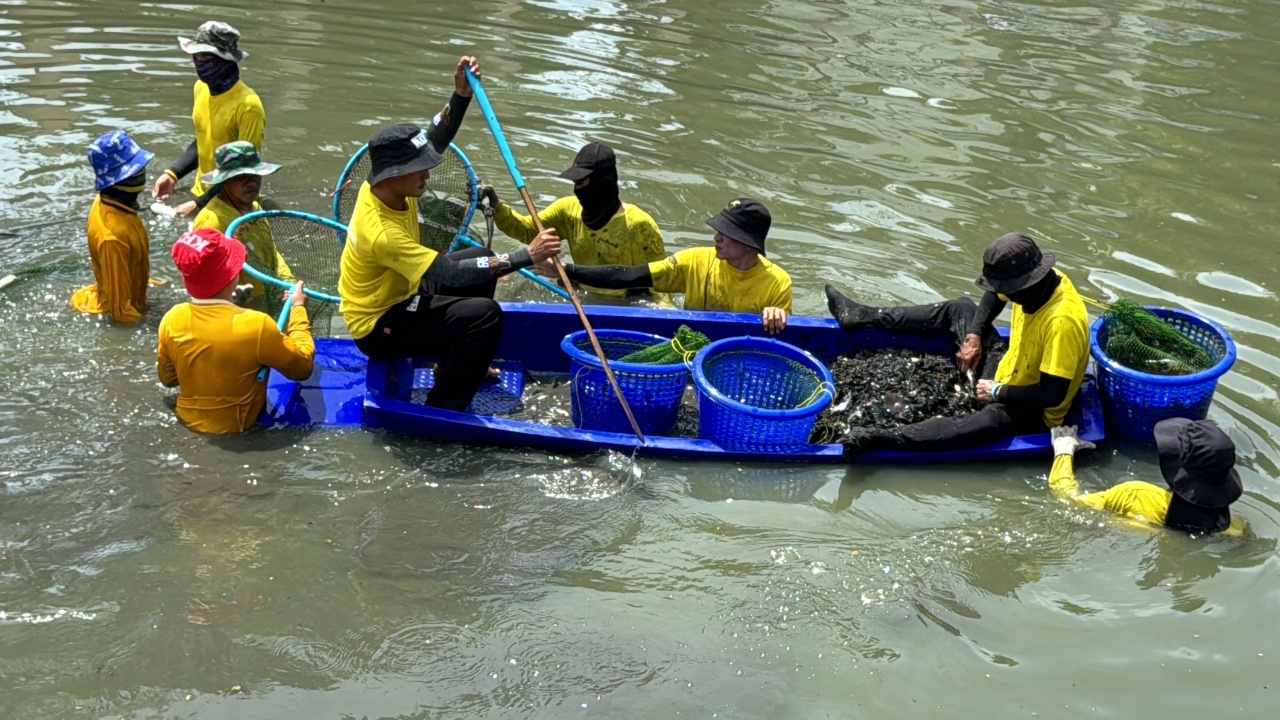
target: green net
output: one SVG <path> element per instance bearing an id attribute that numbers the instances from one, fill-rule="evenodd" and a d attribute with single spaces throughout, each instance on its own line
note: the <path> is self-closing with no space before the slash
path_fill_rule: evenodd
<path id="1" fill-rule="evenodd" d="M 1141 306 L 1131 301 L 1122 299 L 1112 304 L 1106 313 L 1107 340 L 1104 350 L 1107 355 L 1128 368 L 1142 372 L 1161 375 L 1180 375 L 1196 373 L 1209 369 L 1214 363 L 1204 348 Z"/>
<path id="2" fill-rule="evenodd" d="M 457 153 L 447 149 L 442 163 L 431 170 L 426 192 L 418 201 L 420 238 L 421 244 L 438 252 L 446 252 L 460 233 L 465 231 L 464 224 L 471 209 L 471 203 L 474 192 L 470 172 Z M 338 223 L 345 225 L 349 224 L 360 189 L 372 168 L 369 153 L 362 148 L 359 158 L 341 182 L 337 192 Z"/>
<path id="3" fill-rule="evenodd" d="M 281 282 L 268 285 L 255 281 L 255 298 L 259 298 L 265 312 L 277 318 L 282 308 L 285 288 L 301 280 L 310 291 L 337 298 L 341 255 L 342 249 L 336 229 L 317 220 L 293 214 L 268 216 L 244 222 L 236 229 L 235 236 L 247 249 L 246 265 Z M 308 299 L 307 307 L 313 333 L 316 337 L 330 337 L 342 332 L 344 324 L 336 312 L 338 303 L 321 300 L 313 296 Z"/>
<path id="4" fill-rule="evenodd" d="M 696 352 L 709 343 L 707 336 L 694 331 L 687 325 L 681 325 L 676 334 L 670 341 L 663 341 L 645 349 L 634 352 L 622 357 L 618 361 L 627 363 L 659 365 L 691 362 Z"/>

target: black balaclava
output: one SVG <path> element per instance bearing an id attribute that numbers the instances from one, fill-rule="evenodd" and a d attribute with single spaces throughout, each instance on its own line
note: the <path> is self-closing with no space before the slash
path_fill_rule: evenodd
<path id="1" fill-rule="evenodd" d="M 146 169 L 100 191 L 101 195 L 127 207 L 137 210 L 139 207 L 137 198 L 146 186 Z"/>
<path id="2" fill-rule="evenodd" d="M 573 189 L 583 208 L 583 220 L 589 229 L 596 231 L 602 229 L 617 212 L 620 206 L 618 180 L 616 168 L 610 167 L 596 170 L 589 175 L 590 181 L 585 187 Z"/>
<path id="3" fill-rule="evenodd" d="M 209 86 L 211 94 L 215 96 L 223 93 L 230 89 L 239 81 L 239 69 L 238 64 L 215 55 L 210 55 L 204 59 L 197 59 L 193 56 L 197 77 Z"/>
<path id="4" fill-rule="evenodd" d="M 1206 535 L 1225 531 L 1230 525 L 1231 517 L 1229 507 L 1215 508 L 1208 508 L 1197 506 L 1181 498 L 1177 493 L 1173 493 L 1164 523 L 1166 527 L 1198 535 Z"/>
<path id="5" fill-rule="evenodd" d="M 1036 312 L 1046 304 L 1061 283 L 1061 277 L 1051 269 L 1046 276 L 1028 288 L 1005 295 L 1012 301 L 1021 305 L 1025 313 L 1032 314 Z"/>

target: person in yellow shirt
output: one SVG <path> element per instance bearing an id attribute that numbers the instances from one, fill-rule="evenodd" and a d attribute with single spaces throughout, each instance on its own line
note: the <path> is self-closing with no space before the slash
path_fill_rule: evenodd
<path id="1" fill-rule="evenodd" d="M 788 316 L 792 309 L 792 284 L 788 273 L 765 257 L 765 240 L 771 225 L 771 215 L 765 206 L 757 200 L 743 197 L 730 201 L 720 213 L 705 222 L 715 230 L 714 247 L 683 250 L 663 260 L 628 267 L 619 265 L 584 266 L 576 263 L 566 265 L 566 271 L 571 280 L 598 287 L 615 289 L 652 288 L 658 292 L 684 293 L 684 309 L 760 314 L 767 333 L 776 334 L 785 329 Z"/>
<path id="2" fill-rule="evenodd" d="M 542 227 L 553 227 L 569 246 L 575 264 L 581 266 L 616 265 L 634 266 L 664 259 L 665 253 L 661 232 L 652 217 L 638 206 L 620 201 L 615 152 L 609 146 L 594 142 L 584 146 L 576 156 L 571 167 L 559 175 L 574 182 L 574 196 L 558 199 L 538 214 Z M 492 187 L 482 186 L 482 194 L 494 209 L 494 222 L 503 233 L 524 243 L 531 241 L 537 234 L 537 226 L 532 218 L 519 213 L 501 201 Z M 608 296 L 619 297 L 644 293 L 645 289 L 613 290 L 584 286 L 588 291 Z"/>
<path id="3" fill-rule="evenodd" d="M 281 166 L 262 161 L 256 148 L 246 141 L 237 141 L 220 146 L 215 154 L 216 168 L 200 178 L 206 186 L 219 188 L 220 192 L 210 192 L 211 201 L 200 211 L 193 223 L 193 229 L 212 228 L 224 233 L 235 220 L 245 214 L 263 210 L 258 201 L 263 177 L 277 172 Z M 251 223 L 237 234 L 249 252 L 248 261 L 256 269 L 288 282 L 296 281 L 291 270 L 278 250 L 267 223 Z M 247 273 L 242 273 L 238 282 L 252 286 L 251 294 L 255 297 L 263 296 L 266 290 L 262 282 Z"/>
<path id="4" fill-rule="evenodd" d="M 487 375 L 500 339 L 503 318 L 500 306 L 492 299 L 498 277 L 559 254 L 560 241 L 553 228 L 543 231 L 528 245 L 510 254 L 496 255 L 485 249 L 468 249 L 445 256 L 421 244 L 417 200 L 425 193 L 431 169 L 443 161 L 443 152 L 456 133 L 472 95 L 464 70 L 480 73 L 475 58 L 463 56 L 454 71 L 455 90 L 448 106 L 426 131 L 411 123 L 383 127 L 367 144 L 372 167 L 358 194 L 342 256 L 339 284 L 340 311 L 358 348 L 373 361 L 435 356 L 437 363 L 436 381 L 426 400 L 429 406 L 464 412 Z"/>
<path id="5" fill-rule="evenodd" d="M 181 157 L 158 178 L 152 190 L 153 199 L 164 201 L 171 196 L 179 180 L 196 169 L 199 173 L 191 190 L 196 199 L 176 207 L 176 214 L 182 218 L 203 207 L 212 198 L 201 176 L 215 170 L 215 152 L 220 146 L 239 140 L 247 141 L 257 148 L 262 149 L 266 125 L 265 112 L 259 96 L 240 79 L 240 64 L 249 54 L 238 48 L 240 33 L 229 24 L 210 20 L 199 27 L 194 39 L 178 37 L 181 49 L 192 56 L 198 78 L 194 86 L 192 118 L 195 130 L 195 138 Z"/>
<path id="6" fill-rule="evenodd" d="M 1029 236 L 1010 233 L 999 238 L 984 251 L 983 274 L 975 282 L 985 293 L 977 305 L 967 298 L 925 305 L 883 308 L 865 306 L 846 297 L 829 284 L 825 286 L 830 311 L 845 331 L 854 332 L 864 328 L 925 332 L 952 332 L 960 348 L 956 358 L 962 372 L 979 367 L 983 344 L 996 337 L 992 323 L 1009 301 L 1014 304 L 1008 349 L 992 376 L 976 381 L 976 396 L 984 408 L 968 416 L 930 419 L 892 430 L 855 428 L 843 439 L 846 457 L 871 449 L 890 447 L 921 451 L 957 449 L 990 443 L 1007 437 L 1039 433 L 1061 425 L 1082 383 L 1089 355 L 1087 311 L 1071 281 L 1055 267 L 1056 255 L 1043 252 Z"/>
<path id="7" fill-rule="evenodd" d="M 95 189 L 98 193 L 90 209 L 88 221 L 88 244 L 95 284 L 80 289 L 72 297 L 71 304 L 79 312 L 90 314 L 109 314 L 116 322 L 131 323 L 141 319 L 149 280 L 149 234 L 139 215 L 138 195 L 146 188 L 146 167 L 155 155 L 139 147 L 125 131 L 117 130 L 101 135 L 88 148 L 88 157 L 95 174 Z"/>
<path id="8" fill-rule="evenodd" d="M 1154 433 L 1161 473 L 1171 491 L 1145 481 L 1128 481 L 1099 492 L 1082 492 L 1074 474 L 1074 453 L 1080 449 L 1093 449 L 1095 444 L 1079 440 L 1075 426 L 1053 427 L 1052 436 L 1055 457 L 1048 481 L 1051 491 L 1060 498 L 1096 509 L 1108 511 L 1137 522 L 1174 529 L 1197 535 L 1221 534 L 1235 536 L 1243 535 L 1248 525 L 1241 519 L 1233 519 L 1228 507 L 1243 495 L 1243 482 L 1234 467 L 1236 459 L 1234 442 L 1211 421 L 1174 418 L 1156 423 Z"/>
<path id="9" fill-rule="evenodd" d="M 263 366 L 271 368 L 298 382 L 309 378 L 313 370 L 315 348 L 306 311 L 302 282 L 295 287 L 286 332 L 280 332 L 274 319 L 264 313 L 237 306 L 230 300 L 247 254 L 243 245 L 212 228 L 183 233 L 171 251 L 192 300 L 171 308 L 160 323 L 157 368 L 159 379 L 167 387 L 181 386 L 176 409 L 178 417 L 193 431 L 215 434 L 238 433 L 252 429 L 265 403 L 266 386 L 256 378 Z"/>

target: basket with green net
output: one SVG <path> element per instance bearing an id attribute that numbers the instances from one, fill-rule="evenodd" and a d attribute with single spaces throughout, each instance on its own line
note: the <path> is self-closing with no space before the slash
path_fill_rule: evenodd
<path id="1" fill-rule="evenodd" d="M 1220 377 L 1230 369 L 1236 358 L 1236 346 L 1227 331 L 1215 322 L 1189 311 L 1156 307 L 1144 308 L 1125 299 L 1111 304 L 1104 316 L 1094 323 L 1091 330 L 1091 353 L 1096 363 L 1096 372 L 1109 427 L 1130 438 L 1152 442 L 1154 425 L 1165 418 L 1182 417 L 1198 420 L 1206 416 Z"/>
<path id="2" fill-rule="evenodd" d="M 228 228 L 227 235 L 241 241 L 247 249 L 245 271 L 267 287 L 263 295 L 266 313 L 278 316 L 282 306 L 284 291 L 292 289 L 297 281 L 302 281 L 308 299 L 307 310 L 315 337 L 332 337 L 344 334 L 346 326 L 337 311 L 340 302 L 338 283 L 345 228 L 328 219 L 302 212 L 283 210 L 266 210 L 247 214 L 235 220 Z"/>

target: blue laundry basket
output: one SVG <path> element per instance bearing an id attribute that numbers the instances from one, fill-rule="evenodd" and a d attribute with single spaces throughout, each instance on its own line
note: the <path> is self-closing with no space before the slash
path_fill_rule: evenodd
<path id="1" fill-rule="evenodd" d="M 804 350 L 776 340 L 752 337 L 736 337 L 709 343 L 694 359 L 693 376 L 699 395 L 700 437 L 714 442 L 727 450 L 750 452 L 783 452 L 806 445 L 818 414 L 831 404 L 834 394 L 834 380 L 828 368 Z"/>
<path id="2" fill-rule="evenodd" d="M 616 330 L 596 330 L 595 334 L 607 356 L 620 388 L 642 432 L 646 435 L 664 435 L 674 428 L 685 388 L 689 379 L 689 369 L 685 364 L 655 365 L 617 362 L 617 358 L 671 339 L 645 333 Z M 561 347 L 570 358 L 571 415 L 574 426 L 582 429 L 629 433 L 633 431 L 585 331 L 568 334 L 562 341 Z"/>
<path id="3" fill-rule="evenodd" d="M 1147 307 L 1152 313 L 1184 334 L 1207 352 L 1214 365 L 1205 371 L 1183 376 L 1155 375 L 1131 369 L 1107 356 L 1104 349 L 1109 338 L 1106 316 L 1094 322 L 1091 331 L 1091 353 L 1096 363 L 1096 374 L 1108 425 L 1131 439 L 1147 442 L 1154 442 L 1153 427 L 1161 420 L 1177 417 L 1199 420 L 1206 418 L 1219 378 L 1231 368 L 1237 356 L 1236 346 L 1227 331 L 1215 322 L 1191 312 L 1169 308 Z"/>

